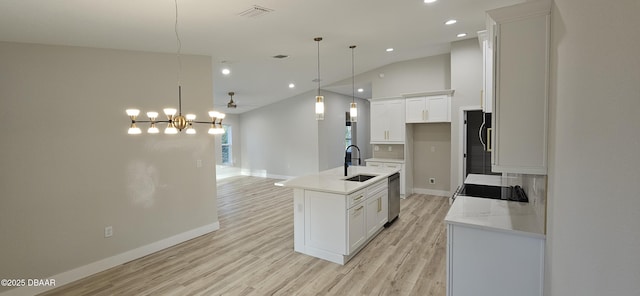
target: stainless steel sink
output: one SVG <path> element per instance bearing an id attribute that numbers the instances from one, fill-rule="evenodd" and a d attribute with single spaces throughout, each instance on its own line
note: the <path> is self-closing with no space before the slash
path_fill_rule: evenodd
<path id="1" fill-rule="evenodd" d="M 360 174 L 362 175 L 357 175 L 349 178 L 343 179 L 346 181 L 363 182 L 375 177 L 377 176 L 373 175 L 366 175 Z"/>

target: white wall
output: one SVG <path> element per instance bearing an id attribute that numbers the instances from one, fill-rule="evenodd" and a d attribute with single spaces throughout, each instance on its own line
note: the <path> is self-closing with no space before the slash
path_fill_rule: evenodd
<path id="1" fill-rule="evenodd" d="M 242 168 L 245 172 L 257 175 L 277 177 L 296 176 L 317 172 L 319 167 L 318 156 L 318 123 L 315 119 L 315 90 L 244 113 L 240 116 L 241 120 L 241 138 Z"/>
<path id="2" fill-rule="evenodd" d="M 451 128 L 449 123 L 423 123 L 421 124 L 413 124 L 413 129 L 412 133 L 413 139 L 413 152 L 414 156 L 413 161 L 413 170 L 414 176 L 413 181 L 413 185 L 418 193 L 424 192 L 430 194 L 435 194 L 437 191 L 439 195 L 449 196 L 450 186 L 450 171 L 452 153 L 451 152 Z M 429 178 L 435 178 L 435 184 L 429 184 Z"/>
<path id="3" fill-rule="evenodd" d="M 196 229 L 218 223 L 213 141 L 206 132 L 207 127 L 199 128 L 198 135 L 127 135 L 129 120 L 124 111 L 129 107 L 138 107 L 144 112 L 177 105 L 176 55 L 140 52 L 0 42 L 0 116 L 3 120 L 0 130 L 3 139 L 0 143 L 0 165 L 2 169 L 0 201 L 0 275 L 4 278 L 48 278 L 106 258 L 103 266 L 111 263 L 108 258 Z M 211 61 L 209 57 L 182 55 L 183 109 L 204 117 L 213 106 Z M 104 239 L 104 227 L 113 225 L 114 235 Z M 196 168 L 196 160 L 202 160 L 203 167 Z M 57 285 L 65 283 L 58 277 Z M 0 292 L 8 290 L 0 286 Z"/>
<path id="4" fill-rule="evenodd" d="M 477 106 L 481 106 L 480 97 L 480 92 L 482 89 L 482 52 L 477 38 L 453 42 L 451 48 L 451 88 L 455 90 L 452 102 L 451 115 L 452 120 L 451 125 L 451 146 L 450 187 L 453 191 L 457 186 L 461 185 L 460 180 L 462 172 L 459 167 L 461 164 L 460 150 L 463 143 L 460 139 L 463 133 L 464 126 L 460 124 L 460 110 L 462 107 Z"/>
<path id="5" fill-rule="evenodd" d="M 586 296 L 617 295 L 640 295 L 640 196 L 637 185 L 640 180 L 640 121 L 638 114 L 640 107 L 640 2 L 635 0 L 600 1 L 590 0 L 555 0 L 552 10 L 551 74 L 550 113 L 548 218 L 546 256 L 546 295 L 579 295 Z"/>
<path id="6" fill-rule="evenodd" d="M 423 58 L 394 63 L 368 72 L 358 76 L 358 81 L 365 81 L 365 79 L 372 81 L 372 98 L 377 98 L 394 97 L 406 93 L 411 93 L 449 89 L 451 85 L 450 76 L 450 54 L 442 54 Z M 384 75 L 381 78 L 380 74 Z"/>
<path id="7" fill-rule="evenodd" d="M 321 121 L 315 121 L 315 99 L 316 91 L 312 91 L 260 108 L 244 113 L 240 117 L 242 165 L 243 173 L 280 178 L 303 175 L 344 165 L 345 115 L 353 98 L 324 90 L 320 93 L 324 96 L 325 106 L 325 119 Z M 370 156 L 369 141 L 369 104 L 367 100 L 356 99 L 359 108 L 358 143 L 365 157 Z"/>
<path id="8" fill-rule="evenodd" d="M 344 165 L 345 146 L 346 114 L 349 110 L 353 98 L 328 91 L 321 92 L 325 98 L 325 119 L 318 122 L 318 138 L 319 148 L 318 165 L 320 171 L 342 166 Z M 366 100 L 356 99 L 359 117 L 357 127 L 358 128 L 357 143 L 355 143 L 361 151 L 362 165 L 365 165 L 364 159 L 369 155 L 369 142 L 370 135 L 369 128 L 369 102 Z M 357 151 L 353 154 L 357 158 Z"/>

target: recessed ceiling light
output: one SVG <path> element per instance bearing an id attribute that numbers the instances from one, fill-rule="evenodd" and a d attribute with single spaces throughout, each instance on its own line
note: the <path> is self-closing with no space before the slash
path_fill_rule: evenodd
<path id="1" fill-rule="evenodd" d="M 438 0 L 424 0 L 425 5 L 426 4 L 430 4 L 435 2 Z"/>
<path id="2" fill-rule="evenodd" d="M 295 88 L 295 84 L 293 83 L 291 83 L 287 86 L 290 88 Z"/>
<path id="3" fill-rule="evenodd" d="M 359 88 L 357 91 L 360 93 L 361 93 L 365 90 L 363 88 Z"/>
<path id="4" fill-rule="evenodd" d="M 221 71 L 223 75 L 228 75 L 230 74 L 230 70 L 227 68 L 223 68 L 222 71 Z"/>
<path id="5" fill-rule="evenodd" d="M 461 33 L 457 34 L 457 37 L 461 38 L 462 37 L 466 37 L 467 35 L 467 33 Z"/>
<path id="6" fill-rule="evenodd" d="M 453 19 L 450 19 L 446 21 L 445 24 L 446 25 L 451 25 L 457 23 L 457 20 Z"/>
<path id="7" fill-rule="evenodd" d="M 388 48 L 387 47 L 386 52 L 390 52 L 394 51 L 394 48 Z"/>

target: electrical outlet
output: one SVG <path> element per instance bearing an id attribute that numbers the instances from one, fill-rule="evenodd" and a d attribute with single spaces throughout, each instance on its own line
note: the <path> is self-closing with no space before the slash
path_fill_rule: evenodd
<path id="1" fill-rule="evenodd" d="M 374 151 L 379 151 L 379 146 L 377 145 L 374 146 Z"/>
<path id="2" fill-rule="evenodd" d="M 392 152 L 393 148 L 392 150 L 392 146 L 388 146 L 388 151 L 391 152 Z"/>
<path id="3" fill-rule="evenodd" d="M 104 237 L 107 238 L 113 236 L 113 227 L 111 226 L 107 226 L 106 228 L 105 226 L 104 233 Z"/>
<path id="4" fill-rule="evenodd" d="M 435 184 L 435 178 L 429 178 L 429 183 L 431 184 Z"/>
<path id="5" fill-rule="evenodd" d="M 202 160 L 198 159 L 196 162 L 196 166 L 197 168 L 201 168 L 202 166 Z"/>

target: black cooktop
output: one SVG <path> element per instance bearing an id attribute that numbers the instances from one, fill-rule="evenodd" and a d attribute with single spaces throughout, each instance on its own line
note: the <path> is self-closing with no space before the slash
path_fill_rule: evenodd
<path id="1" fill-rule="evenodd" d="M 511 201 L 528 202 L 528 199 L 523 189 L 519 186 L 500 186 L 486 185 L 468 184 L 464 184 L 461 189 L 458 193 L 460 195 L 477 197 L 484 198 L 498 199 Z"/>

